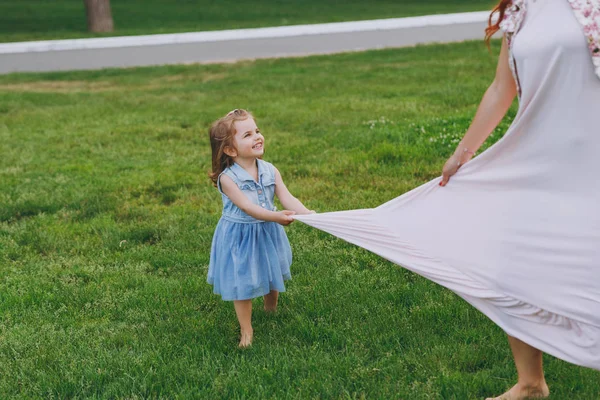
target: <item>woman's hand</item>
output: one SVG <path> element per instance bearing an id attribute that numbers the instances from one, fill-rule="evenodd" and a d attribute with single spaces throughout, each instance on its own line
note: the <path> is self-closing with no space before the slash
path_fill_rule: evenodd
<path id="1" fill-rule="evenodd" d="M 443 168 L 442 179 L 439 185 L 443 187 L 447 184 L 451 176 L 453 176 L 460 168 L 463 165 L 470 160 L 474 153 L 466 148 L 459 147 L 454 153 L 446 162 Z"/>
<path id="2" fill-rule="evenodd" d="M 277 212 L 276 213 L 277 215 L 274 221 L 284 226 L 291 224 L 294 220 L 292 216 L 296 214 L 294 211 L 285 210 Z"/>
<path id="3" fill-rule="evenodd" d="M 455 174 L 461 166 L 459 158 L 454 153 L 446 162 L 443 168 L 442 175 L 442 179 L 439 185 L 443 187 L 447 184 L 451 176 Z"/>

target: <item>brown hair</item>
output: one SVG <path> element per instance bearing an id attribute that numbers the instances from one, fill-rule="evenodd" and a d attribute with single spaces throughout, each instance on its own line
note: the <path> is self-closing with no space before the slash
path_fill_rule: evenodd
<path id="1" fill-rule="evenodd" d="M 489 17 L 488 22 L 488 26 L 485 31 L 485 41 L 488 47 L 492 36 L 500 29 L 500 23 L 503 19 L 507 8 L 512 2 L 512 0 L 501 0 L 492 11 Z M 495 13 L 498 13 L 498 18 L 495 24 L 492 23 L 493 17 Z"/>
<path id="2" fill-rule="evenodd" d="M 213 123 L 209 130 L 210 141 L 212 152 L 212 170 L 208 175 L 216 187 L 219 175 L 228 167 L 233 165 L 233 158 L 225 153 L 226 147 L 234 148 L 233 142 L 233 138 L 235 134 L 235 122 L 245 120 L 253 117 L 251 113 L 242 109 L 235 109 Z"/>

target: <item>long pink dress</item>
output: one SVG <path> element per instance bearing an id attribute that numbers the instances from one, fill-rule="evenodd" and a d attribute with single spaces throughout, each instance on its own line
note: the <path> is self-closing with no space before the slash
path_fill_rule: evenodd
<path id="1" fill-rule="evenodd" d="M 508 333 L 543 351 L 570 362 L 600 370 L 600 80 L 595 75 L 585 37 L 566 0 L 529 0 L 529 11 L 519 34 L 515 36 L 513 50 L 522 91 L 518 113 L 512 125 L 500 141 L 462 167 L 445 188 L 438 186 L 440 179 L 436 179 L 376 208 L 300 216 L 296 219 L 362 247 L 450 289 L 481 311 Z"/>

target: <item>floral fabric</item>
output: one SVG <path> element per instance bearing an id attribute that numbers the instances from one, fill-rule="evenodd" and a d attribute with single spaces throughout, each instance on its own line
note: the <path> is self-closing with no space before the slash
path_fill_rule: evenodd
<path id="1" fill-rule="evenodd" d="M 596 75 L 600 78 L 600 0 L 567 0 L 570 4 L 576 18 L 582 26 L 584 34 L 587 39 L 590 52 Z M 527 4 L 526 0 L 515 0 L 507 7 L 503 19 L 500 23 L 500 27 L 505 33 L 507 42 L 509 49 L 509 64 L 517 85 L 519 96 L 521 92 L 520 84 L 512 51 L 512 47 L 514 35 L 518 33 L 527 13 Z"/>

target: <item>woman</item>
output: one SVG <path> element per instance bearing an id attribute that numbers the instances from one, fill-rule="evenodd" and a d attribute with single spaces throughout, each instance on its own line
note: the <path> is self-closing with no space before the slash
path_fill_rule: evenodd
<path id="1" fill-rule="evenodd" d="M 549 395 L 542 368 L 542 351 L 570 362 L 600 370 L 600 209 L 600 122 L 600 1 L 592 0 L 504 0 L 496 8 L 500 23 L 487 28 L 488 37 L 500 28 L 505 32 L 495 79 L 485 94 L 472 123 L 454 154 L 445 164 L 442 178 L 430 182 L 375 209 L 302 216 L 297 219 L 363 247 L 451 289 L 488 316 L 508 334 L 518 374 L 518 383 L 497 399 L 543 398 Z M 503 117 L 517 94 L 520 102 L 517 116 L 503 138 L 476 158 L 469 160 Z"/>

